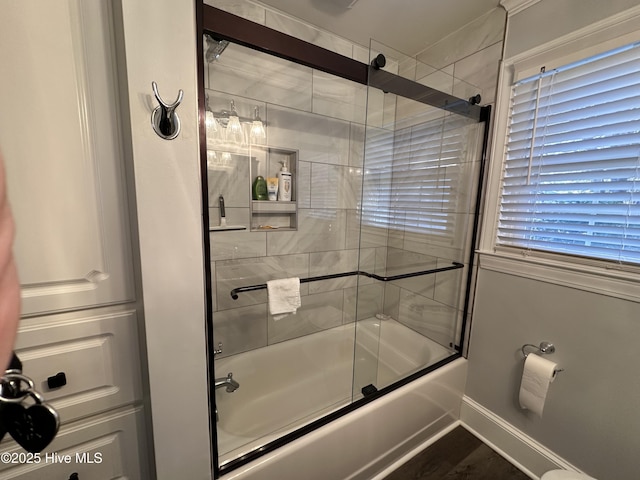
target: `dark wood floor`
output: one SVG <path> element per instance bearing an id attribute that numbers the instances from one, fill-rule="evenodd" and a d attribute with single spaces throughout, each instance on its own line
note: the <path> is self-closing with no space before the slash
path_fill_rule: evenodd
<path id="1" fill-rule="evenodd" d="M 387 476 L 384 480 L 519 480 L 530 480 L 527 476 L 462 427 L 458 427 Z"/>

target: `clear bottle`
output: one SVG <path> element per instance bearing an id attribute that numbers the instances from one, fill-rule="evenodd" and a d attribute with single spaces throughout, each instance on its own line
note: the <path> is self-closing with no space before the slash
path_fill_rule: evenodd
<path id="1" fill-rule="evenodd" d="M 278 201 L 292 201 L 292 190 L 293 184 L 292 173 L 288 169 L 286 162 L 278 162 L 282 164 L 282 168 L 278 174 Z"/>

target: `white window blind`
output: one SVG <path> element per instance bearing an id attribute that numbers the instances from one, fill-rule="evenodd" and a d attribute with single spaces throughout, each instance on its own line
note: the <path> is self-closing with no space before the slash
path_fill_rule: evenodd
<path id="1" fill-rule="evenodd" d="M 640 48 L 635 44 L 572 64 L 525 79 L 513 85 L 497 240 L 498 245 L 533 251 L 553 252 L 623 262 L 640 263 Z"/>
<path id="2" fill-rule="evenodd" d="M 362 212 L 362 224 L 432 235 L 449 242 L 456 233 L 456 213 L 468 206 L 460 206 L 460 184 L 468 184 L 461 177 L 469 172 L 465 167 L 470 122 L 466 119 L 448 116 L 443 119 L 427 122 L 420 125 L 395 131 L 381 130 L 371 130 L 367 132 Z"/>

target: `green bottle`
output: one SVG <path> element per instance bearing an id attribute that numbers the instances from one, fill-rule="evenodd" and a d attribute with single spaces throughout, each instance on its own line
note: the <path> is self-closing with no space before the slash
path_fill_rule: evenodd
<path id="1" fill-rule="evenodd" d="M 252 195 L 253 200 L 268 200 L 268 196 L 267 187 L 265 179 L 261 176 L 257 176 L 253 182 Z"/>

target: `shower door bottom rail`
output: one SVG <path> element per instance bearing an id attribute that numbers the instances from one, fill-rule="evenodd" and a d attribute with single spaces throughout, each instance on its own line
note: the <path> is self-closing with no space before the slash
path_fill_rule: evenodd
<path id="1" fill-rule="evenodd" d="M 464 264 L 457 262 L 453 262 L 450 266 L 414 272 L 389 276 L 382 276 L 362 271 L 355 271 L 303 278 L 300 279 L 300 283 L 304 283 L 360 275 L 365 276 L 380 281 L 386 282 L 443 272 L 463 268 Z M 230 295 L 234 300 L 238 299 L 238 294 L 240 293 L 264 289 L 268 288 L 266 284 L 257 284 L 255 285 L 245 286 L 232 289 Z"/>

